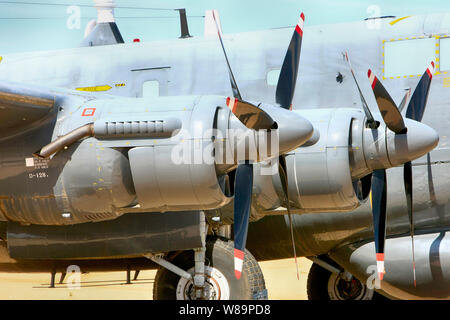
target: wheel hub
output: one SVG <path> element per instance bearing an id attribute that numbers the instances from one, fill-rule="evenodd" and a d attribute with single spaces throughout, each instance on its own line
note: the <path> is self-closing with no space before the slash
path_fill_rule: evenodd
<path id="1" fill-rule="evenodd" d="M 230 300 L 230 290 L 227 279 L 225 277 L 220 271 L 213 267 L 205 266 L 205 276 L 204 299 L 207 300 Z M 177 300 L 196 300 L 195 286 L 192 280 L 188 280 L 184 278 L 180 278 L 177 287 L 176 294 Z M 194 273 L 194 267 L 190 269 L 187 272 L 193 275 Z"/>
<path id="2" fill-rule="evenodd" d="M 362 282 L 355 278 L 348 280 L 344 278 L 339 274 L 331 273 L 328 283 L 328 291 L 330 299 L 335 300 L 370 300 L 373 295 L 373 290 L 368 289 Z"/>

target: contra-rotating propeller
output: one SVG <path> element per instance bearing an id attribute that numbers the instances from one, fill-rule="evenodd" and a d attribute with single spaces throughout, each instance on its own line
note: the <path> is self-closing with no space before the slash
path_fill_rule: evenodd
<path id="1" fill-rule="evenodd" d="M 383 119 L 390 130 L 397 134 L 402 134 L 406 133 L 408 129 L 405 125 L 399 110 L 387 91 L 369 68 L 368 75 L 370 83 Z M 431 62 L 421 78 L 411 98 L 406 111 L 406 118 L 421 122 L 425 109 L 427 101 L 434 68 L 434 62 Z M 380 201 L 385 202 L 381 205 L 374 208 L 374 224 L 379 225 L 378 230 L 375 227 L 376 246 L 378 271 L 381 280 L 383 276 L 384 266 L 384 251 L 385 231 L 386 209 L 386 197 L 382 196 Z M 413 268 L 414 286 L 416 286 L 415 259 L 414 248 L 414 228 L 412 192 L 412 163 L 409 161 L 404 164 L 404 182 L 411 237 L 412 245 Z M 383 177 L 383 192 L 386 193 L 386 178 L 385 169 L 375 171 L 384 171 L 374 175 Z M 409 92 L 407 92 L 401 104 L 405 104 Z M 375 214 L 376 210 L 380 210 L 379 214 Z M 376 178 L 374 183 L 379 183 Z M 373 204 L 375 195 L 372 196 Z"/>
<path id="2" fill-rule="evenodd" d="M 294 94 L 300 59 L 301 46 L 302 42 L 305 17 L 303 13 L 301 13 L 299 21 L 292 36 L 280 73 L 276 90 L 276 101 L 282 108 L 292 110 L 292 102 Z M 282 189 L 285 197 L 286 207 L 288 214 L 293 251 L 296 267 L 297 279 L 299 279 L 299 273 L 296 252 L 292 218 L 290 208 L 290 201 L 288 191 L 288 180 L 286 162 L 284 155 L 280 155 L 278 160 L 279 166 L 278 172 L 279 172 Z"/>
<path id="3" fill-rule="evenodd" d="M 247 161 L 244 163 L 239 164 L 236 170 L 235 181 L 234 216 L 234 254 L 235 276 L 239 279 L 241 275 L 244 258 L 244 254 L 247 236 L 251 204 L 253 181 L 253 164 Z M 227 64 L 233 96 L 227 99 L 227 105 L 235 116 L 249 128 L 257 130 L 262 129 L 268 130 L 277 128 L 277 124 L 272 119 L 269 115 L 259 108 L 248 102 L 243 101 L 234 77 L 226 52 L 222 39 L 222 35 L 213 10 L 213 15 L 218 35 Z M 294 93 L 298 69 L 301 44 L 303 32 L 304 15 L 302 12 L 299 22 L 296 27 L 286 54 L 280 74 L 276 92 L 276 101 L 283 109 L 290 109 Z M 280 168 L 279 172 L 281 177 L 284 192 L 287 198 L 289 217 L 290 219 L 289 199 L 287 195 L 287 178 L 284 157 L 279 163 Z M 293 236 L 291 221 L 291 235 Z"/>
<path id="4" fill-rule="evenodd" d="M 380 280 L 382 280 L 385 271 L 384 266 L 384 249 L 386 234 L 386 217 L 387 191 L 386 168 L 373 169 L 370 201 L 372 209 L 375 241 L 377 268 Z M 389 129 L 397 135 L 405 135 L 408 131 L 405 121 L 400 113 L 406 103 L 410 93 L 410 88 L 406 93 L 400 104 L 399 109 L 387 91 L 371 70 L 369 68 L 368 76 L 376 101 L 384 122 Z M 420 122 L 424 112 L 427 100 L 430 85 L 434 68 L 434 64 L 432 61 L 420 80 L 408 105 L 406 113 L 406 118 Z M 401 161 L 404 165 L 404 180 L 410 227 L 410 232 L 412 241 L 413 259 L 413 267 L 414 285 L 416 285 L 414 249 L 414 231 L 412 201 L 412 169 L 410 161 Z M 362 94 L 360 89 L 359 92 L 366 116 L 368 122 L 367 127 L 375 129 L 380 125 L 375 123 Z M 345 53 L 345 57 L 357 86 L 359 88 L 358 83 L 354 75 L 347 53 Z"/>

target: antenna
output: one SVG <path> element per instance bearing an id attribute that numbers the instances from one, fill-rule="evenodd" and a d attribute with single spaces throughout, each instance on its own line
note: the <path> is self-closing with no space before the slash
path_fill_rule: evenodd
<path id="1" fill-rule="evenodd" d="M 188 25 L 186 16 L 186 12 L 185 8 L 182 9 L 177 9 L 175 10 L 179 12 L 180 18 L 181 36 L 178 38 L 188 38 L 192 37 L 189 33 Z"/>
<path id="2" fill-rule="evenodd" d="M 104 23 L 115 22 L 114 11 L 115 6 L 116 8 L 116 4 L 114 0 L 94 0 L 95 4 L 95 8 L 97 9 L 97 24 L 100 23 Z"/>

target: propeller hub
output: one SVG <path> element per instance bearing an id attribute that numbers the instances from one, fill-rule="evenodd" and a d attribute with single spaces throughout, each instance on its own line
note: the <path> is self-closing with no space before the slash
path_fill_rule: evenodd
<path id="1" fill-rule="evenodd" d="M 413 160 L 425 155 L 436 147 L 439 141 L 438 133 L 432 128 L 420 122 L 409 119 L 404 119 L 406 126 L 408 129 L 405 134 L 394 134 L 392 131 L 388 130 L 387 139 L 387 144 L 389 160 L 392 166 L 397 166 Z"/>
<path id="2" fill-rule="evenodd" d="M 312 136 L 314 132 L 314 128 L 310 121 L 296 113 L 289 110 L 261 103 L 260 108 L 267 112 L 277 124 L 279 137 L 279 155 L 284 154 L 299 147 L 308 141 Z"/>
<path id="3" fill-rule="evenodd" d="M 407 128 L 406 133 L 397 134 L 382 125 L 376 129 L 364 129 L 363 137 L 364 143 L 364 155 L 368 168 L 372 170 L 385 169 L 397 166 L 416 159 L 424 155 L 434 149 L 437 145 L 439 141 L 439 137 L 436 131 L 430 127 L 422 123 L 409 119 L 404 119 Z"/>
<path id="4" fill-rule="evenodd" d="M 230 114 L 229 128 L 234 132 L 239 132 L 235 136 L 239 139 L 234 139 L 232 144 L 235 153 L 238 157 L 236 161 L 248 160 L 255 162 L 266 160 L 279 156 L 299 147 L 311 138 L 314 131 L 312 124 L 307 120 L 301 116 L 288 110 L 269 105 L 261 105 L 258 107 L 267 112 L 276 124 L 275 129 L 267 130 L 251 130 L 245 127 L 240 120 L 236 118 L 233 114 Z"/>

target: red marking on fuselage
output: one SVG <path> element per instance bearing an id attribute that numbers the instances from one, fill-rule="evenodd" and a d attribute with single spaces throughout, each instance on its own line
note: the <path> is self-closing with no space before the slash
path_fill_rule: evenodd
<path id="1" fill-rule="evenodd" d="M 82 116 L 93 116 L 95 114 L 96 108 L 85 108 L 82 113 Z"/>

